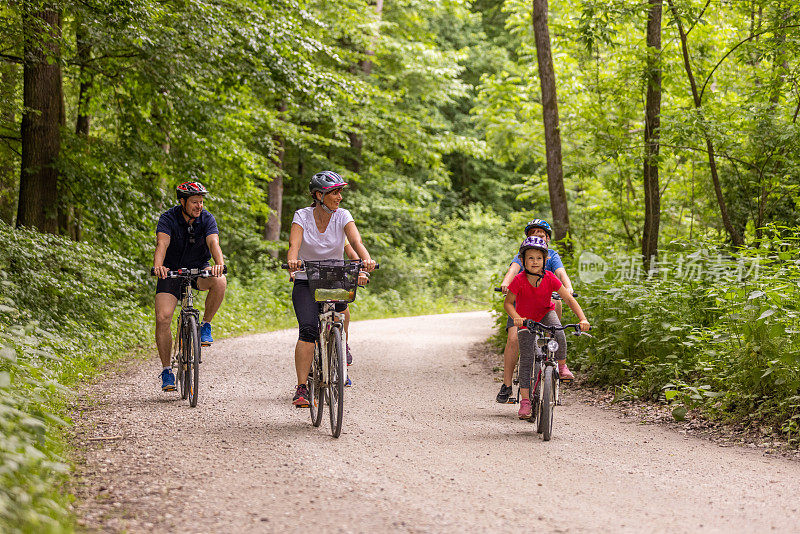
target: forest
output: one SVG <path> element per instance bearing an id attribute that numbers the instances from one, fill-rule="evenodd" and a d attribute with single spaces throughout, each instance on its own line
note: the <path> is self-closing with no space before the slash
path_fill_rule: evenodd
<path id="1" fill-rule="evenodd" d="M 0 6 L 0 423 L 0 524 L 3 530 L 70 530 L 69 498 L 59 491 L 71 468 L 66 437 L 71 389 L 117 359 L 153 346 L 151 265 L 157 216 L 175 203 L 174 186 L 192 178 L 210 189 L 206 205 L 219 223 L 231 284 L 220 319 L 225 336 L 293 325 L 288 284 L 280 268 L 294 210 L 308 205 L 308 179 L 322 169 L 336 170 L 350 182 L 344 200 L 381 270 L 354 308 L 355 319 L 502 307 L 493 292 L 522 238 L 526 221 L 545 217 L 596 333 L 594 340 L 570 348 L 576 368 L 588 383 L 613 390 L 618 398 L 633 397 L 671 404 L 676 420 L 691 412 L 774 435 L 796 446 L 800 440 L 800 271 L 798 206 L 800 187 L 800 6 L 789 0 L 473 0 L 11 0 Z"/>

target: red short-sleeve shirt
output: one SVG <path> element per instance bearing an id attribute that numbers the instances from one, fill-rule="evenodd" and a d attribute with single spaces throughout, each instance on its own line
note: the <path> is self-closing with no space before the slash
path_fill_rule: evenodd
<path id="1" fill-rule="evenodd" d="M 555 305 L 551 297 L 553 292 L 558 291 L 562 285 L 561 281 L 551 272 L 545 271 L 544 276 L 538 287 L 534 287 L 528 280 L 525 272 L 523 271 L 514 278 L 508 287 L 509 291 L 513 293 L 516 297 L 515 306 L 517 313 L 524 318 L 539 321 L 550 311 L 555 309 Z"/>

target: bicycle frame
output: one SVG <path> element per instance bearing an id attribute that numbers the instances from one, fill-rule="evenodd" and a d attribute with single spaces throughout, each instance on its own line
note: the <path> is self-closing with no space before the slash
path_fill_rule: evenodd
<path id="1" fill-rule="evenodd" d="M 194 316 L 199 326 L 199 310 L 193 307 L 193 302 L 194 292 L 189 279 L 183 279 L 181 287 L 181 292 L 182 296 L 179 302 L 181 309 L 179 316 L 178 328 L 176 328 L 173 354 L 171 360 L 171 365 L 179 371 L 183 332 L 189 316 Z"/>
<path id="2" fill-rule="evenodd" d="M 322 356 L 322 384 L 326 386 L 330 375 L 328 364 L 328 360 L 325 356 L 328 352 L 328 346 L 331 329 L 335 326 L 339 327 L 342 334 L 342 340 L 346 345 L 346 334 L 343 326 L 344 316 L 343 312 L 336 312 L 334 303 L 321 303 L 322 310 L 319 315 L 319 346 Z M 345 375 L 342 380 L 347 380 L 347 370 L 345 366 Z"/>

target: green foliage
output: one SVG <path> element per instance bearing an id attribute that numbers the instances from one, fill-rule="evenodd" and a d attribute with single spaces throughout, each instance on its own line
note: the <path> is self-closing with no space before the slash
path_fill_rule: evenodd
<path id="1" fill-rule="evenodd" d="M 796 261 L 799 241 L 773 234 L 762 249 L 736 255 L 712 246 L 696 249 L 675 243 L 659 255 L 665 270 L 645 279 L 616 279 L 585 287 L 581 302 L 596 330 L 597 339 L 590 343 L 584 342 L 576 353 L 578 365 L 594 383 L 617 388 L 618 395 L 673 402 L 686 408 L 702 407 L 711 416 L 752 425 L 767 426 L 797 439 L 798 389 L 800 385 L 800 347 L 796 335 L 800 330 L 797 282 L 800 266 Z M 685 411 L 676 409 L 676 419 L 685 417 Z"/>
<path id="2" fill-rule="evenodd" d="M 60 531 L 69 529 L 68 499 L 55 490 L 65 482 L 68 468 L 61 457 L 64 407 L 68 392 L 65 386 L 93 377 L 97 368 L 118 353 L 120 346 L 135 346 L 141 332 L 151 331 L 138 299 L 130 297 L 142 279 L 129 260 L 122 260 L 112 251 L 101 252 L 87 244 L 76 244 L 66 239 L 25 230 L 14 231 L 0 222 L 0 239 L 5 244 L 0 251 L 0 283 L 3 289 L 0 305 L 0 425 L 3 437 L 0 443 L 0 529 L 11 532 Z"/>

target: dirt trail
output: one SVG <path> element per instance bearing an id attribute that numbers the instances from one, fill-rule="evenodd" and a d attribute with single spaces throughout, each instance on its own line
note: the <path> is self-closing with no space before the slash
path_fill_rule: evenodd
<path id="1" fill-rule="evenodd" d="M 800 525 L 800 463 L 764 456 L 756 450 L 722 447 L 655 426 L 630 424 L 611 412 L 582 404 L 568 392 L 556 412 L 553 440 L 543 444 L 531 425 L 515 418 L 515 406 L 495 404 L 496 384 L 482 366 L 466 356 L 469 348 L 492 334 L 488 312 L 353 322 L 351 347 L 357 361 L 350 370 L 355 386 L 347 391 L 344 428 L 340 439 L 330 438 L 327 413 L 320 429 L 310 426 L 308 411 L 291 408 L 295 331 L 283 331 L 220 341 L 205 351 L 198 408 L 158 390 L 156 361 L 139 364 L 123 375 L 105 380 L 85 391 L 77 417 L 77 442 L 86 448 L 85 462 L 78 475 L 79 514 L 88 530 L 150 532 L 178 528 L 185 532 L 293 532 L 300 528 L 328 532 L 405 531 L 415 532 L 494 531 L 532 527 L 558 532 L 796 532 Z M 117 436 L 121 439 L 89 440 Z"/>

